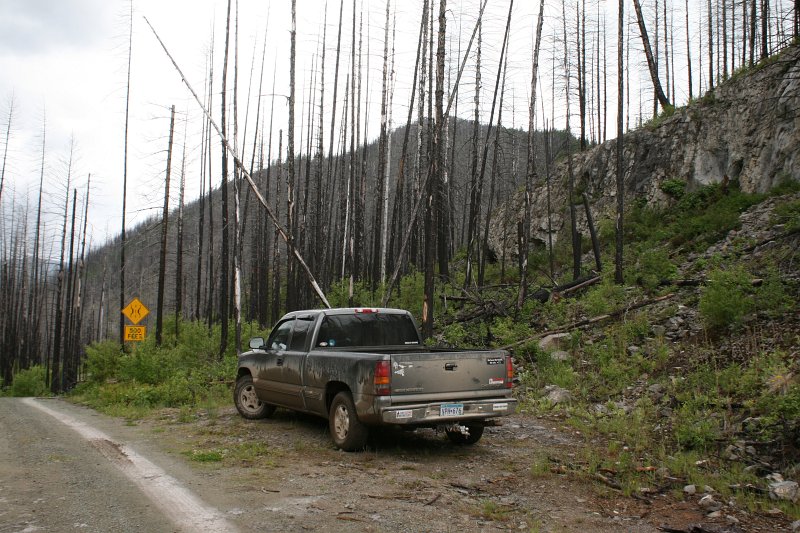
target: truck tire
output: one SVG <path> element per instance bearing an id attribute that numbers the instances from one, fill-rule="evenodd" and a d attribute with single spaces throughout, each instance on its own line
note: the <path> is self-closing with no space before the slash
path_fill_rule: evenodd
<path id="1" fill-rule="evenodd" d="M 466 424 L 470 435 L 465 435 L 461 432 L 456 430 L 456 431 L 447 430 L 446 432 L 447 436 L 452 443 L 460 445 L 471 445 L 476 443 L 481 439 L 484 429 L 484 425 L 474 424 Z"/>
<path id="2" fill-rule="evenodd" d="M 262 402 L 257 396 L 255 388 L 253 384 L 252 377 L 248 374 L 238 377 L 234 391 L 234 402 L 239 413 L 243 417 L 247 419 L 261 419 L 271 416 L 275 410 L 275 406 Z"/>
<path id="3" fill-rule="evenodd" d="M 368 428 L 358 420 L 355 407 L 350 392 L 339 392 L 334 398 L 331 404 L 329 415 L 329 430 L 336 446 L 344 451 L 350 452 L 362 450 L 365 446 L 368 435 Z"/>

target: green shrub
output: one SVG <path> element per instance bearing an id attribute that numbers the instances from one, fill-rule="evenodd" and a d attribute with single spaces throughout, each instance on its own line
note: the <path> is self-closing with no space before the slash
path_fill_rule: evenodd
<path id="1" fill-rule="evenodd" d="M 649 291 L 652 291 L 658 287 L 662 281 L 668 281 L 675 278 L 678 271 L 676 266 L 670 259 L 669 255 L 665 250 L 658 248 L 648 248 L 637 255 L 636 263 L 626 273 L 626 279 L 635 279 L 637 283 Z"/>
<path id="2" fill-rule="evenodd" d="M 657 116 L 653 118 L 645 124 L 645 127 L 652 130 L 657 128 L 668 118 L 672 116 L 675 112 L 675 107 L 671 105 L 665 107 L 663 111 Z"/>
<path id="3" fill-rule="evenodd" d="M 699 303 L 699 312 L 710 328 L 719 328 L 738 325 L 744 316 L 754 308 L 750 275 L 743 267 L 738 266 L 727 270 L 717 269 L 710 272 L 708 285 L 703 289 Z"/>
<path id="4" fill-rule="evenodd" d="M 779 315 L 791 309 L 793 301 L 777 270 L 773 267 L 770 267 L 767 272 L 762 284 L 755 291 L 755 308 L 773 315 Z"/>
<path id="5" fill-rule="evenodd" d="M 46 380 L 46 373 L 45 368 L 39 365 L 35 365 L 28 369 L 22 370 L 15 374 L 10 389 L 10 395 L 14 397 L 21 397 L 42 396 L 49 395 L 49 391 Z"/>
<path id="6" fill-rule="evenodd" d="M 679 199 L 683 197 L 686 191 L 687 182 L 679 179 L 666 179 L 659 186 L 660 190 L 669 196 L 675 199 Z"/>
<path id="7" fill-rule="evenodd" d="M 800 418 L 800 384 L 796 383 L 788 384 L 785 391 L 768 391 L 758 400 L 757 404 L 759 410 L 775 421 L 782 423 L 789 422 L 797 425 Z"/>
<path id="8" fill-rule="evenodd" d="M 442 339 L 445 345 L 459 348 L 467 346 L 468 333 L 461 323 L 456 322 L 445 327 L 442 331 Z"/>
<path id="9" fill-rule="evenodd" d="M 708 411 L 695 409 L 693 405 L 685 404 L 679 411 L 675 419 L 675 425 L 673 429 L 677 443 L 684 450 L 689 449 L 702 450 L 706 449 L 712 444 L 719 435 L 719 425 L 715 418 L 709 415 L 712 413 Z"/>
<path id="10" fill-rule="evenodd" d="M 590 315 L 594 316 L 606 313 L 618 307 L 624 301 L 625 297 L 624 288 L 614 283 L 612 278 L 607 276 L 602 282 L 589 290 L 583 299 L 583 303 L 586 310 Z"/>
<path id="11" fill-rule="evenodd" d="M 112 378 L 116 378 L 120 364 L 120 361 L 123 356 L 119 343 L 108 340 L 90 344 L 86 349 L 86 358 L 85 367 L 87 380 L 98 383 L 102 383 Z"/>
<path id="12" fill-rule="evenodd" d="M 121 359 L 119 369 L 119 378 L 124 381 L 132 381 L 154 385 L 158 384 L 168 378 L 174 370 L 177 362 L 166 349 L 161 349 L 144 344 L 140 347 L 137 347 L 131 354 L 127 354 Z"/>
<path id="13" fill-rule="evenodd" d="M 774 224 L 785 224 L 785 231 L 790 233 L 800 231 L 800 200 L 793 200 L 795 201 L 786 202 L 778 205 L 774 208 L 771 222 Z"/>

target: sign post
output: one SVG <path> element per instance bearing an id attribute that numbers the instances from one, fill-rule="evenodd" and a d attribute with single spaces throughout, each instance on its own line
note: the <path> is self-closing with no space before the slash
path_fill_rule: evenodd
<path id="1" fill-rule="evenodd" d="M 143 341 L 146 335 L 146 326 L 138 326 L 139 322 L 145 318 L 149 313 L 149 309 L 135 296 L 134 299 L 124 308 L 120 311 L 134 324 L 125 326 L 124 337 L 124 341 L 132 341 L 136 342 Z"/>

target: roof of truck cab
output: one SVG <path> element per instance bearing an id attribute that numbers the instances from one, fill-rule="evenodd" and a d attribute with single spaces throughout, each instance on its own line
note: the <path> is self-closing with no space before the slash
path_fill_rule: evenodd
<path id="1" fill-rule="evenodd" d="M 306 317 L 311 318 L 320 314 L 331 315 L 338 315 L 363 313 L 367 314 L 371 313 L 380 314 L 410 314 L 408 311 L 394 308 L 379 308 L 359 307 L 357 308 L 342 308 L 320 309 L 303 310 L 293 311 L 285 314 L 283 319 L 289 318 Z"/>

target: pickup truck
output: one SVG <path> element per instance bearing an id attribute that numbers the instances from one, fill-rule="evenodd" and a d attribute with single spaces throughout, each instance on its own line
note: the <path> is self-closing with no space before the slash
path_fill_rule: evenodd
<path id="1" fill-rule="evenodd" d="M 277 406 L 328 418 L 330 432 L 337 447 L 346 451 L 356 451 L 364 448 L 371 428 L 390 425 L 411 429 L 432 427 L 443 430 L 453 443 L 473 444 L 481 438 L 485 426 L 494 424 L 493 418 L 514 413 L 517 402 L 512 396 L 513 367 L 510 355 L 502 350 L 480 351 L 425 347 L 410 312 L 396 309 L 348 308 L 298 311 L 286 314 L 275 326 L 267 340 L 256 338 L 250 340 L 250 350 L 239 356 L 234 398 L 238 412 L 246 419 L 271 417 Z"/>

